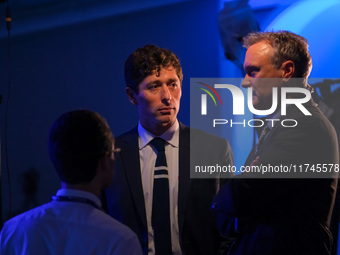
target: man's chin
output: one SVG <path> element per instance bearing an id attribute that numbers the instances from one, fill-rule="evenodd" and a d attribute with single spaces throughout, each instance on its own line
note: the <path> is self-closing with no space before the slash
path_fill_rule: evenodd
<path id="1" fill-rule="evenodd" d="M 253 95 L 252 105 L 253 103 L 253 108 L 255 108 L 257 110 L 266 110 L 270 109 L 271 105 L 269 105 L 263 101 L 258 99 L 258 97 L 254 97 Z"/>
<path id="2" fill-rule="evenodd" d="M 172 116 L 168 115 L 170 116 L 162 116 L 159 118 L 159 122 L 164 126 L 171 125 L 176 121 L 176 117 Z"/>
<path id="3" fill-rule="evenodd" d="M 256 98 L 253 97 L 252 104 L 254 108 L 260 110 L 261 106 L 261 105 L 258 100 L 256 96 Z"/>

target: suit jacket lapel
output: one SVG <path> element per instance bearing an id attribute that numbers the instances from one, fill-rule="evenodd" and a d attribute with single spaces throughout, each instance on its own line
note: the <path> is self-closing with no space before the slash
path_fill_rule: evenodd
<path id="1" fill-rule="evenodd" d="M 143 190 L 141 175 L 140 166 L 139 148 L 138 141 L 138 132 L 137 128 L 132 130 L 129 136 L 126 137 L 124 141 L 124 148 L 122 148 L 122 156 L 123 164 L 125 168 L 126 172 L 126 176 L 129 188 L 139 215 L 140 216 L 145 228 L 147 228 L 145 206 Z"/>
<path id="2" fill-rule="evenodd" d="M 272 128 L 271 129 L 268 133 L 265 139 L 259 147 L 258 150 L 257 154 L 255 154 L 256 149 L 256 145 L 253 147 L 244 165 L 246 166 L 250 166 L 251 162 L 255 159 L 257 155 L 261 154 L 262 150 L 266 147 L 267 142 L 271 140 L 271 138 L 276 131 L 275 131 L 279 126 L 281 124 L 276 123 L 276 125 Z"/>
<path id="3" fill-rule="evenodd" d="M 281 126 L 280 123 L 276 123 L 271 129 L 268 134 L 266 138 L 263 142 L 259 148 L 258 153 L 259 155 L 262 151 L 270 141 L 273 135 L 274 136 L 275 135 L 277 128 L 278 130 Z M 281 115 L 280 118 L 280 122 L 284 119 L 289 118 L 286 116 L 291 116 L 291 115 L 295 116 L 298 111 L 298 114 L 300 110 L 298 108 L 294 107 L 288 107 L 287 110 L 287 114 L 284 116 Z M 249 166 L 251 163 L 255 158 L 255 150 L 256 146 L 255 146 L 250 153 L 246 161 L 245 166 Z M 304 106 L 308 109 L 309 109 L 316 106 L 314 106 L 315 104 L 314 102 L 311 98 L 311 100 L 304 104 Z M 261 131 L 257 133 L 259 134 Z M 265 118 L 260 118 L 263 119 Z"/>
<path id="4" fill-rule="evenodd" d="M 179 180 L 178 203 L 178 220 L 180 237 L 182 234 L 187 202 L 189 195 L 191 183 L 190 174 L 190 128 L 180 123 L 179 144 Z"/>
<path id="5" fill-rule="evenodd" d="M 246 162 L 245 162 L 244 166 L 250 166 L 251 162 L 255 159 L 255 150 L 256 146 L 254 146 L 251 151 L 247 158 Z"/>

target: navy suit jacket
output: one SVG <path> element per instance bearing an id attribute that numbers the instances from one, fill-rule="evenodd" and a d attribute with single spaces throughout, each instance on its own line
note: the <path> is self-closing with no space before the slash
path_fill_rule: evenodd
<path id="1" fill-rule="evenodd" d="M 330 245 L 332 240 L 329 228 L 332 210 L 334 203 L 337 180 L 337 173 L 328 174 L 326 178 L 300 178 L 312 175 L 313 171 L 305 172 L 307 163 L 310 168 L 325 167 L 326 171 L 339 165 L 339 156 L 336 133 L 332 125 L 313 103 L 309 102 L 305 106 L 312 116 L 304 116 L 300 110 L 292 106 L 287 109 L 287 116 L 281 116 L 281 120 L 286 119 L 295 119 L 299 124 L 295 127 L 283 127 L 278 121 L 258 149 L 256 155 L 254 148 L 249 155 L 245 165 L 249 166 L 256 156 L 260 157 L 256 166 L 275 166 L 296 166 L 299 172 L 299 166 L 303 165 L 303 173 L 281 174 L 266 174 L 261 177 L 262 173 L 243 173 L 231 179 L 219 193 L 215 201 L 215 209 L 228 218 L 238 217 L 238 236 L 229 254 L 240 255 L 319 255 L 330 254 Z M 326 177 L 315 173 L 316 177 Z M 274 179 L 263 178 L 268 176 Z"/>
<path id="2" fill-rule="evenodd" d="M 220 241 L 220 237 L 216 227 L 214 213 L 210 209 L 211 203 L 217 192 L 217 183 L 216 179 L 190 179 L 190 132 L 192 129 L 180 123 L 179 138 L 179 180 L 178 203 L 178 220 L 181 248 L 184 254 L 216 254 Z M 145 255 L 148 251 L 148 237 L 145 206 L 141 176 L 137 128 L 134 129 L 116 138 L 116 147 L 121 149 L 120 154 L 116 160 L 116 165 L 114 181 L 112 185 L 106 190 L 106 195 L 109 213 L 110 215 L 131 228 L 138 236 L 142 246 Z M 206 133 L 201 131 L 195 130 L 195 136 L 201 144 L 201 148 L 197 149 L 201 154 L 209 157 L 213 162 L 225 165 L 233 164 L 232 152 L 229 144 L 227 140 Z M 218 148 L 218 153 L 211 154 Z M 215 162 L 218 158 L 219 162 Z"/>

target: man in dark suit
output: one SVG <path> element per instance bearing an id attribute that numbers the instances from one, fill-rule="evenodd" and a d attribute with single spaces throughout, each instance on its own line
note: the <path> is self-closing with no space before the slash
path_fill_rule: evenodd
<path id="1" fill-rule="evenodd" d="M 176 55 L 169 50 L 150 45 L 146 45 L 132 53 L 125 63 L 126 92 L 132 104 L 136 106 L 139 116 L 139 123 L 137 127 L 122 135 L 116 139 L 116 147 L 122 149 L 116 163 L 115 182 L 106 192 L 109 214 L 127 225 L 137 234 L 142 245 L 144 254 L 216 254 L 220 238 L 216 228 L 213 213 L 210 209 L 210 205 L 219 188 L 220 183 L 215 179 L 190 179 L 190 154 L 193 150 L 207 157 L 216 164 L 227 165 L 233 164 L 232 153 L 228 141 L 200 131 L 191 129 L 178 121 L 177 116 L 180 105 L 182 81 L 183 77 L 181 65 Z M 154 143 L 155 139 L 163 144 L 167 163 L 163 164 L 161 170 L 158 164 L 161 150 Z M 165 190 L 159 191 L 159 186 L 155 181 L 162 180 L 162 187 L 168 187 L 160 205 L 157 198 Z M 167 207 L 162 216 L 154 217 L 157 213 L 154 208 L 162 210 Z M 193 144 L 200 144 L 199 148 L 192 148 Z M 211 153 L 217 149 L 219 153 Z M 159 222 L 163 227 L 158 227 Z"/>
<path id="2" fill-rule="evenodd" d="M 271 120 L 263 129 L 258 143 L 250 153 L 245 164 L 248 169 L 258 169 L 264 166 L 271 166 L 277 169 L 292 169 L 288 172 L 280 171 L 269 173 L 245 172 L 229 180 L 214 201 L 213 206 L 226 219 L 237 218 L 237 225 L 236 239 L 228 254 L 239 255 L 305 255 L 317 255 L 330 254 L 330 250 L 332 239 L 329 229 L 337 182 L 337 173 L 339 169 L 339 156 L 337 138 L 334 128 L 311 99 L 302 106 L 312 115 L 306 115 L 295 105 L 288 105 L 286 115 L 281 107 L 266 118 Z M 306 39 L 291 32 L 281 31 L 273 32 L 254 33 L 247 36 L 244 41 L 247 51 L 244 63 L 246 75 L 242 85 L 247 88 L 252 87 L 252 102 L 255 108 L 261 110 L 269 109 L 272 104 L 272 88 L 290 88 L 294 87 L 308 88 L 307 81 L 312 65 Z M 290 93 L 288 99 L 299 99 L 299 93 Z M 281 122 L 287 119 L 291 121 L 288 128 Z M 222 221 L 219 226 L 223 232 Z"/>

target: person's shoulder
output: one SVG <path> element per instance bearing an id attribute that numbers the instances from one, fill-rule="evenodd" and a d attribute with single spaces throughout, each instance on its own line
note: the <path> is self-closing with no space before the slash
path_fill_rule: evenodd
<path id="1" fill-rule="evenodd" d="M 137 126 L 132 129 L 120 135 L 115 138 L 115 143 L 118 144 L 122 143 L 127 140 L 136 138 L 137 136 L 138 138 L 138 128 Z"/>
<path id="2" fill-rule="evenodd" d="M 312 132 L 330 133 L 334 133 L 335 131 L 333 126 L 329 120 L 327 118 L 321 111 L 316 104 L 312 103 L 314 104 L 306 104 L 306 109 L 309 113 L 309 115 L 308 115 L 304 113 L 299 109 L 293 109 L 292 111 L 288 112 L 287 116 L 292 119 L 296 120 L 296 121 L 300 127 L 307 131 Z"/>
<path id="3" fill-rule="evenodd" d="M 13 217 L 5 222 L 1 231 L 0 235 L 1 249 L 0 253 L 3 252 L 6 254 L 12 254 L 11 251 L 16 246 L 18 254 L 23 254 L 32 250 L 36 250 L 37 246 L 41 245 L 41 242 L 43 235 L 40 228 L 44 226 L 41 222 L 41 215 L 44 215 L 45 204 Z M 43 246 L 40 252 L 44 253 Z"/>
<path id="4" fill-rule="evenodd" d="M 308 122 L 328 122 L 328 120 L 318 107 L 313 101 L 311 101 L 304 104 L 304 111 L 302 111 L 302 109 L 295 107 L 297 106 L 288 107 L 286 116 L 287 115 L 291 118 L 300 120 Z"/>
<path id="5" fill-rule="evenodd" d="M 93 224 L 98 227 L 102 228 L 103 231 L 115 233 L 115 235 L 119 235 L 125 237 L 132 237 L 135 235 L 133 231 L 128 227 L 112 217 L 101 211 L 98 214 L 97 221 L 93 221 Z"/>
<path id="6" fill-rule="evenodd" d="M 24 225 L 26 229 L 27 229 L 36 224 L 39 223 L 39 219 L 43 217 L 45 214 L 46 210 L 48 210 L 50 203 L 48 203 L 37 207 L 30 210 L 17 215 L 10 219 L 5 222 L 3 227 L 3 231 L 14 231 L 18 228 L 22 229 Z"/>
<path id="7" fill-rule="evenodd" d="M 195 128 L 188 127 L 184 125 L 179 125 L 183 133 L 180 133 L 180 144 L 182 143 L 190 149 L 191 162 L 200 162 L 201 166 L 204 161 L 208 166 L 207 160 L 213 162 L 220 162 L 220 159 L 226 160 L 229 164 L 233 164 L 233 160 L 232 149 L 227 139 L 221 137 Z"/>
<path id="8" fill-rule="evenodd" d="M 116 140 L 122 139 L 126 137 L 130 137 L 132 135 L 137 135 L 138 133 L 138 126 L 135 126 L 135 127 L 126 132 L 123 133 L 116 137 Z"/>
<path id="9" fill-rule="evenodd" d="M 203 143 L 220 143 L 225 144 L 225 143 L 229 144 L 228 140 L 219 136 L 207 132 L 202 130 L 190 127 L 187 126 L 181 123 L 180 124 L 180 131 L 189 137 L 191 142 L 195 142 L 197 141 L 202 144 Z"/>

